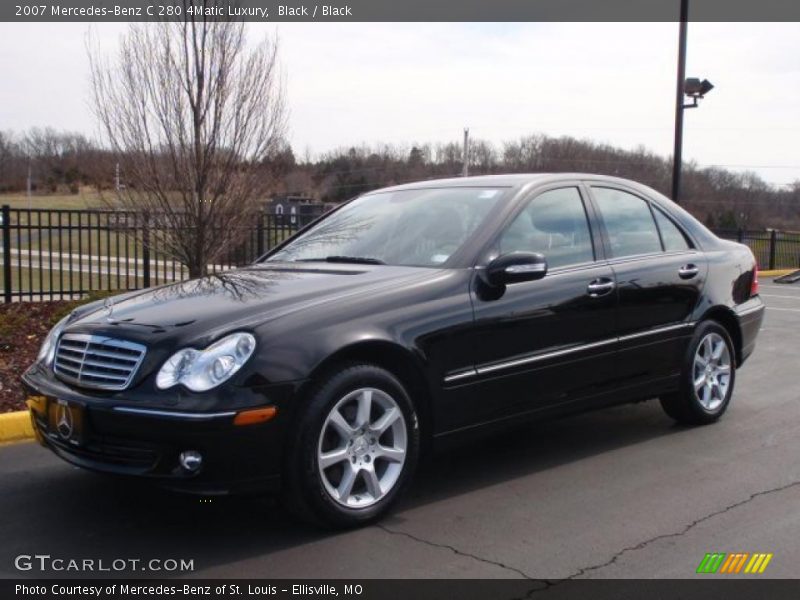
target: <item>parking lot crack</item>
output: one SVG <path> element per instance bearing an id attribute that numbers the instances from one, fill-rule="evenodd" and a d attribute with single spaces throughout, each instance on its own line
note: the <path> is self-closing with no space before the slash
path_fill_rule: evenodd
<path id="1" fill-rule="evenodd" d="M 624 555 L 644 549 L 654 543 L 664 540 L 683 536 L 702 523 L 745 505 L 760 497 L 785 491 L 800 485 L 800 481 L 794 481 L 780 486 L 752 493 L 748 497 L 696 519 L 684 526 L 681 530 L 669 533 L 660 534 L 631 546 L 623 548 L 617 552 L 607 560 L 598 564 L 581 568 L 572 574 L 562 579 L 556 580 L 555 584 L 579 578 L 589 573 L 606 568 L 614 564 Z"/>
<path id="2" fill-rule="evenodd" d="M 540 580 L 533 577 L 519 569 L 501 562 L 482 557 L 459 549 L 452 545 L 434 542 L 404 531 L 393 529 L 381 524 L 377 524 L 376 527 L 391 535 L 403 536 L 414 541 L 431 547 L 448 550 L 456 555 L 469 558 L 486 564 L 495 566 L 514 573 L 528 580 L 541 582 L 544 587 L 550 586 L 550 582 L 546 580 Z"/>

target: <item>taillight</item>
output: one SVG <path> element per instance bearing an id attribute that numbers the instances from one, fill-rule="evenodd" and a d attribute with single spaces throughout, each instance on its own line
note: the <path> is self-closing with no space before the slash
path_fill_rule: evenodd
<path id="1" fill-rule="evenodd" d="M 758 295 L 759 291 L 758 270 L 758 265 L 756 264 L 753 270 L 753 276 L 751 284 L 750 295 L 752 297 Z"/>

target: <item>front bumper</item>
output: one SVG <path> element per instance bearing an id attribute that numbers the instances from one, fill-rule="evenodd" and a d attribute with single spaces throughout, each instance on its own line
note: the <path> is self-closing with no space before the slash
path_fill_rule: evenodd
<path id="1" fill-rule="evenodd" d="M 56 380 L 44 369 L 33 367 L 22 376 L 34 429 L 39 442 L 67 462 L 94 471 L 145 478 L 167 488 L 202 494 L 273 490 L 278 488 L 283 440 L 283 416 L 280 410 L 273 420 L 263 423 L 240 426 L 234 425 L 235 411 L 197 413 L 134 407 L 82 394 L 73 388 L 68 388 Z M 200 452 L 203 458 L 201 469 L 192 473 L 183 468 L 179 461 L 180 453 L 188 450 Z"/>

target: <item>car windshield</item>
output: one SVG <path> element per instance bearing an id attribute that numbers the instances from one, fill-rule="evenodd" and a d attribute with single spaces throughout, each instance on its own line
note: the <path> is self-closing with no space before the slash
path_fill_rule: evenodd
<path id="1" fill-rule="evenodd" d="M 289 261 L 317 261 L 416 266 L 437 266 L 444 263 L 461 248 L 498 202 L 504 190 L 493 188 L 448 188 L 444 189 L 417 189 L 401 191 L 372 193 L 359 198 L 323 220 L 308 231 L 268 258 L 268 262 Z"/>

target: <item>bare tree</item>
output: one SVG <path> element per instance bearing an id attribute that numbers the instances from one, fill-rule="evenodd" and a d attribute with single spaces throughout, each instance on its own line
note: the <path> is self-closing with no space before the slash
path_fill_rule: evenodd
<path id="1" fill-rule="evenodd" d="M 187 17 L 188 21 L 132 24 L 122 40 L 115 60 L 105 60 L 98 48 L 89 48 L 94 109 L 111 149 L 117 154 L 126 187 L 117 194 L 121 207 L 149 214 L 152 233 L 171 256 L 185 264 L 192 278 L 206 274 L 209 264 L 221 258 L 245 236 L 271 183 L 269 159 L 282 149 L 286 123 L 286 110 L 277 57 L 278 43 L 267 38 L 254 48 L 248 48 L 244 22 L 202 20 Z"/>
<path id="2" fill-rule="evenodd" d="M 15 152 L 14 141 L 10 132 L 0 131 L 0 191 L 5 191 L 13 186 L 10 181 L 10 168 Z"/>
<path id="3" fill-rule="evenodd" d="M 487 174 L 492 173 L 497 164 L 497 157 L 496 152 L 492 144 L 488 140 L 474 139 L 470 145 L 469 159 L 470 161 L 470 172 L 476 174 Z"/>

